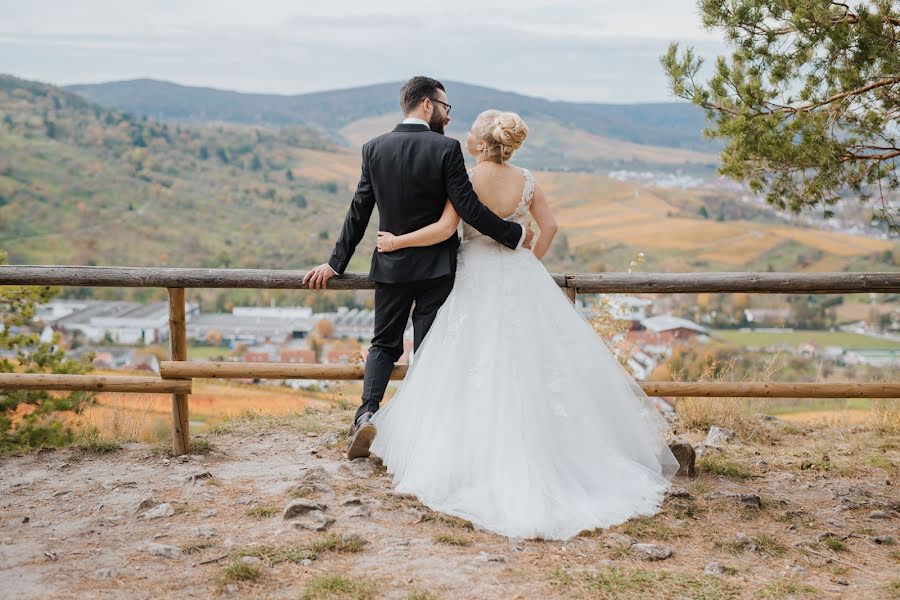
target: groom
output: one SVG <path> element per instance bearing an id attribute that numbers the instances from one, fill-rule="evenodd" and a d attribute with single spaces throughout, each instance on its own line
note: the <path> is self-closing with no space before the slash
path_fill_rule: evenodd
<path id="1" fill-rule="evenodd" d="M 379 229 L 400 236 L 438 221 L 448 198 L 462 219 L 479 231 L 511 249 L 530 246 L 533 234 L 529 228 L 501 219 L 480 202 L 469 180 L 459 142 L 442 134 L 450 121 L 450 105 L 443 85 L 435 79 L 417 76 L 406 82 L 400 91 L 400 106 L 406 118 L 392 131 L 367 142 L 363 147 L 361 174 L 357 189 L 329 261 L 306 273 L 302 282 L 311 289 L 324 289 L 331 277 L 343 273 L 366 229 L 374 206 L 379 208 Z M 445 241 L 428 247 L 412 247 L 389 253 L 373 253 L 370 276 L 375 282 L 374 335 L 366 363 L 361 406 L 356 413 L 347 458 L 366 457 L 377 430 L 370 420 L 383 398 L 394 364 L 403 353 L 403 335 L 411 310 L 414 333 L 414 351 L 418 348 L 453 287 L 459 238 L 455 234 Z"/>

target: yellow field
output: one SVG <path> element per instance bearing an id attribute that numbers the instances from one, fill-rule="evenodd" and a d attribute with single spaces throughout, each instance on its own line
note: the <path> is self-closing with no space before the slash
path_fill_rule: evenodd
<path id="1" fill-rule="evenodd" d="M 703 204 L 699 193 L 691 190 L 659 190 L 631 182 L 621 182 L 599 174 L 552 172 L 536 172 L 537 180 L 549 198 L 557 219 L 572 248 L 588 248 L 600 254 L 607 248 L 622 245 L 654 254 L 673 269 L 675 259 L 689 268 L 691 260 L 704 260 L 728 269 L 738 270 L 789 241 L 826 253 L 805 271 L 840 271 L 847 265 L 848 259 L 891 249 L 893 242 L 835 232 L 743 221 L 718 221 L 700 218 L 669 217 L 683 210 L 671 202 L 677 202 L 691 214 Z M 298 175 L 320 181 L 337 181 L 349 194 L 354 188 L 359 172 L 359 157 L 357 151 L 328 152 L 304 150 Z M 606 156 L 598 149 L 587 148 L 593 143 L 616 157 L 660 160 L 660 149 L 598 138 L 592 135 L 569 132 L 566 142 L 577 155 Z M 395 114 L 353 122 L 342 130 L 343 136 L 357 144 L 392 128 L 397 120 Z M 565 137 L 560 125 L 538 120 L 533 129 L 536 137 L 542 135 L 557 142 Z M 664 149 L 674 162 L 715 162 L 715 158 L 701 153 L 680 152 Z"/>

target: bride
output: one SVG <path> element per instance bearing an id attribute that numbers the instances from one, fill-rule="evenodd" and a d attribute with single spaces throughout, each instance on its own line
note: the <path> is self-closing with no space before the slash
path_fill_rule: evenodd
<path id="1" fill-rule="evenodd" d="M 668 426 L 637 383 L 629 375 L 589 324 L 580 316 L 540 262 L 558 229 L 547 199 L 530 172 L 507 163 L 527 136 L 527 127 L 518 114 L 488 110 L 479 115 L 468 134 L 466 147 L 479 161 L 469 175 L 480 200 L 498 215 L 524 224 L 532 215 L 541 231 L 531 249 L 509 250 L 464 223 L 455 284 L 415 357 L 407 375 L 392 400 L 378 410 L 372 419 L 379 432 L 370 450 L 384 460 L 398 492 L 414 494 L 431 509 L 468 519 L 477 527 L 515 538 L 566 539 L 586 529 L 615 525 L 635 516 L 656 514 L 678 465 L 664 438 Z M 449 201 L 439 222 L 405 235 L 378 232 L 379 252 L 436 244 L 455 233 L 460 220 Z"/>

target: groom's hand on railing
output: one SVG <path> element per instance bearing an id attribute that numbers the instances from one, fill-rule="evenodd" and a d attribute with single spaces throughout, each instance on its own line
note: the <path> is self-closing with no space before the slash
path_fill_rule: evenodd
<path id="1" fill-rule="evenodd" d="M 336 273 L 328 263 L 324 263 L 309 271 L 304 275 L 303 284 L 308 286 L 309 289 L 323 289 L 327 288 L 327 283 Z"/>

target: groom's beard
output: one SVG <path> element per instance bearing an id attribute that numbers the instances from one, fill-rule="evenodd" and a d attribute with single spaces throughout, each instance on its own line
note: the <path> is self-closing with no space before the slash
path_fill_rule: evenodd
<path id="1" fill-rule="evenodd" d="M 444 134 L 444 121 L 443 117 L 439 115 L 437 110 L 435 110 L 432 116 L 430 121 L 429 126 L 431 130 L 442 135 Z"/>

